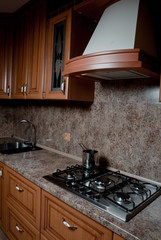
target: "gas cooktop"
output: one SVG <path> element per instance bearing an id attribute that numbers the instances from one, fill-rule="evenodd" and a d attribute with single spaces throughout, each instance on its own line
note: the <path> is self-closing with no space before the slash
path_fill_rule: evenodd
<path id="1" fill-rule="evenodd" d="M 83 198 L 112 215 L 124 221 L 128 221 L 151 202 L 161 194 L 161 187 L 154 184 L 121 174 L 119 171 L 114 171 L 106 169 L 102 169 L 98 167 L 91 169 L 87 169 L 80 165 L 73 165 L 75 166 L 68 167 L 64 170 L 58 170 L 50 175 L 44 176 L 44 178 L 77 195 Z"/>

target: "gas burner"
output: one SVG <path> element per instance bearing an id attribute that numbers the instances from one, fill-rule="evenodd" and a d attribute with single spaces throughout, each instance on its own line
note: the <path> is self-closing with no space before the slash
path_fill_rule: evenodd
<path id="1" fill-rule="evenodd" d="M 74 180 L 75 178 L 74 173 L 70 172 L 66 172 L 66 179 L 69 180 Z"/>
<path id="2" fill-rule="evenodd" d="M 98 177 L 98 178 L 91 183 L 94 185 L 99 189 L 106 189 L 106 187 L 111 185 L 113 182 L 113 186 L 114 184 L 113 180 L 109 179 L 109 177 L 105 175 L 105 176 Z"/>
<path id="3" fill-rule="evenodd" d="M 100 181 L 96 181 L 98 180 L 94 181 L 94 183 L 93 183 L 96 187 L 97 188 L 103 190 L 105 190 L 105 183 L 104 183 Z"/>
<path id="4" fill-rule="evenodd" d="M 114 196 L 114 199 L 117 203 L 122 204 L 129 204 L 133 203 L 132 199 L 128 193 L 121 192 L 117 192 Z"/>
<path id="5" fill-rule="evenodd" d="M 112 184 L 112 180 L 111 180 L 106 176 L 107 177 L 103 176 L 105 177 L 100 177 L 96 179 L 91 180 L 89 183 L 89 187 L 91 187 L 93 189 L 97 190 L 98 192 L 102 192 L 106 191 L 107 187 L 111 185 Z"/>
<path id="6" fill-rule="evenodd" d="M 145 189 L 147 188 L 143 185 L 145 184 L 138 183 L 134 183 L 130 185 L 131 190 L 135 193 L 138 194 L 147 194 L 148 190 L 149 189 Z"/>

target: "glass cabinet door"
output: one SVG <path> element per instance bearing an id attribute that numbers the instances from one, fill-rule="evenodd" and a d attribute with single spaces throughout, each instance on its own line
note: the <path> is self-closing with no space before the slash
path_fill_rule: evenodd
<path id="1" fill-rule="evenodd" d="M 46 98 L 49 99 L 67 99 L 67 89 L 68 79 L 63 77 L 62 74 L 64 66 L 64 62 L 69 59 L 70 52 L 71 26 L 71 11 L 69 10 L 57 16 L 52 18 L 49 20 L 48 35 L 48 43 L 47 47 L 48 51 L 47 62 L 46 83 Z"/>
<path id="2" fill-rule="evenodd" d="M 65 39 L 66 21 L 62 21 L 62 22 L 55 24 L 54 29 L 53 53 L 52 66 L 51 86 L 51 91 L 60 91 L 62 87 L 63 79 L 62 73 L 64 64 L 64 57 Z"/>

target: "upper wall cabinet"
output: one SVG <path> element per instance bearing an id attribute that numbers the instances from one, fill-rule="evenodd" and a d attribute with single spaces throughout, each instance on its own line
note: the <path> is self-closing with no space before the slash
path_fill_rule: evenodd
<path id="1" fill-rule="evenodd" d="M 45 40 L 45 36 L 46 14 L 46 7 L 45 0 L 40 0 L 16 13 L 15 17 L 14 28 L 14 39 L 13 50 L 14 48 L 13 57 L 13 79 L 12 77 L 13 85 L 13 93 L 12 97 L 18 99 L 41 99 L 42 97 L 44 73 L 44 62 Z"/>
<path id="2" fill-rule="evenodd" d="M 17 98 L 24 98 L 25 94 L 24 93 L 24 88 L 26 84 L 27 72 L 28 72 L 27 65 L 27 48 L 26 50 L 27 42 L 27 18 L 28 20 L 27 13 L 25 12 L 21 12 L 15 17 L 14 26 L 14 33 L 13 52 L 13 69 L 12 80 L 13 84 L 12 89 L 12 97 Z"/>
<path id="3" fill-rule="evenodd" d="M 77 56 L 83 52 L 86 45 L 93 31 L 95 26 L 88 20 L 84 17 L 77 13 L 72 11 L 73 10 L 69 10 L 50 19 L 49 20 L 48 25 L 47 48 L 46 78 L 46 99 L 61 99 L 83 101 L 93 101 L 94 95 L 94 83 L 87 80 L 83 81 L 78 78 L 74 78 L 64 77 L 62 75 L 63 70 L 66 63 L 71 57 Z"/>
<path id="4" fill-rule="evenodd" d="M 11 97 L 11 81 L 12 63 L 12 35 L 11 18 L 9 15 L 3 16 L 5 15 L 1 16 L 0 17 L 0 98 L 6 99 Z"/>

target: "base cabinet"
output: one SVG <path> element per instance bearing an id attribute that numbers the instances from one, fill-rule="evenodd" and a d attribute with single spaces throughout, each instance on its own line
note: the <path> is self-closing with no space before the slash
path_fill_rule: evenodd
<path id="1" fill-rule="evenodd" d="M 47 238 L 42 235 L 41 236 L 41 240 L 49 240 Z"/>
<path id="2" fill-rule="evenodd" d="M 29 222 L 24 218 L 22 217 L 21 212 L 17 211 L 11 204 L 7 202 L 6 207 L 7 226 L 7 234 L 10 240 L 40 240 L 40 232 Z"/>
<path id="3" fill-rule="evenodd" d="M 126 240 L 103 226 L 81 213 L 71 207 L 40 188 L 31 182 L 2 163 L 0 161 L 0 228 L 3 230 L 10 240 Z"/>
<path id="4" fill-rule="evenodd" d="M 12 205 L 17 211 L 21 212 L 21 215 L 36 228 L 40 231 L 40 204 L 41 192 L 40 188 L 23 177 L 14 171 L 9 168 L 8 167 L 5 173 L 6 173 L 5 194 L 6 201 Z"/>
<path id="5" fill-rule="evenodd" d="M 113 240 L 125 240 L 125 239 L 114 233 L 113 236 Z"/>
<path id="6" fill-rule="evenodd" d="M 1 227 L 4 231 L 4 166 L 0 161 L 0 229 Z"/>
<path id="7" fill-rule="evenodd" d="M 42 234 L 49 240 L 57 239 L 73 240 L 77 239 L 78 240 L 90 239 L 91 240 L 112 240 L 112 231 L 111 231 L 85 216 L 59 200 L 44 191 L 42 191 Z"/>
<path id="8" fill-rule="evenodd" d="M 41 189 L 37 186 L 22 176 L 6 166 L 5 173 L 5 189 L 4 193 L 5 199 L 5 216 L 6 234 L 10 240 L 40 240 L 40 213 L 41 193 Z"/>

